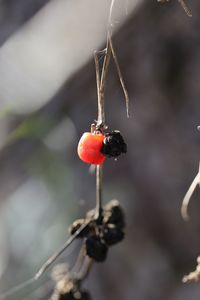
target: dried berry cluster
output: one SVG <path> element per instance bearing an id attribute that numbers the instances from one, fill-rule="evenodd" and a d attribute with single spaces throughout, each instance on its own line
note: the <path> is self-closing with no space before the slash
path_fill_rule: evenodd
<path id="1" fill-rule="evenodd" d="M 74 234 L 82 225 L 88 223 L 88 225 L 81 232 L 78 236 L 78 238 L 84 238 L 85 252 L 87 256 L 93 259 L 97 262 L 102 262 L 106 259 L 108 251 L 109 246 L 111 246 L 123 240 L 124 236 L 124 230 L 125 224 L 123 211 L 118 201 L 116 200 L 111 200 L 107 205 L 103 207 L 101 220 L 95 220 L 95 212 L 96 211 L 92 210 L 88 212 L 85 219 L 80 219 L 75 221 L 70 228 L 70 234 Z"/>
<path id="2" fill-rule="evenodd" d="M 121 241 L 124 237 L 125 220 L 123 211 L 118 201 L 116 200 L 112 200 L 102 208 L 101 218 L 96 218 L 96 210 L 94 209 L 89 211 L 84 219 L 79 219 L 73 222 L 69 229 L 71 236 L 77 234 L 77 238 L 83 240 L 82 255 L 87 259 L 87 263 L 92 263 L 93 261 L 102 262 L 106 259 L 109 247 Z M 62 266 L 57 265 L 53 272 L 52 277 L 56 284 L 51 300 L 91 300 L 90 294 L 81 288 L 82 281 L 86 276 L 90 267 L 86 264 L 87 268 L 84 272 L 74 273 L 66 269 L 66 266 Z"/>

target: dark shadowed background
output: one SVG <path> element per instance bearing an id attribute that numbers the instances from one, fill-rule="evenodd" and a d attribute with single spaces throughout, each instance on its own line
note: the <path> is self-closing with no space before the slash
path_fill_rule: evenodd
<path id="1" fill-rule="evenodd" d="M 127 223 L 126 236 L 124 241 L 111 249 L 107 260 L 103 265 L 96 264 L 85 285 L 91 292 L 92 300 L 187 300 L 196 300 L 200 298 L 200 284 L 185 285 L 181 282 L 183 275 L 194 269 L 197 256 L 200 252 L 200 192 L 196 190 L 189 209 L 191 218 L 186 224 L 180 216 L 180 208 L 182 199 L 198 169 L 200 141 L 200 134 L 196 129 L 200 121 L 200 2 L 193 0 L 187 1 L 193 13 L 192 19 L 187 16 L 176 0 L 163 5 L 155 0 L 144 0 L 126 14 L 129 3 L 119 2 L 124 11 L 123 15 L 126 19 L 114 36 L 114 43 L 118 58 L 130 97 L 130 119 L 126 118 L 125 103 L 114 65 L 111 65 L 106 95 L 106 113 L 107 123 L 110 129 L 120 129 L 128 145 L 128 153 L 116 161 L 107 159 L 104 170 L 104 202 L 117 198 L 125 209 Z M 88 131 L 97 114 L 97 103 L 93 48 L 85 59 L 64 80 L 64 72 L 60 78 L 55 65 L 55 80 L 59 81 L 61 87 L 53 87 L 51 93 L 40 96 L 34 94 L 35 89 L 45 86 L 47 90 L 51 88 L 51 81 L 36 85 L 32 77 L 25 73 L 20 79 L 13 70 L 13 65 L 6 51 L 10 51 L 18 63 L 17 67 L 23 70 L 27 55 L 26 51 L 19 56 L 15 54 L 22 42 L 24 31 L 28 31 L 31 24 L 34 36 L 35 16 L 48 4 L 48 0 L 0 0 L 0 25 L 0 84 L 0 223 L 0 291 L 3 292 L 33 276 L 40 266 L 67 238 L 67 227 L 75 218 L 84 216 L 86 211 L 95 206 L 95 177 L 89 173 L 89 167 L 78 159 L 76 149 L 79 138 L 84 131 Z M 50 271 L 40 281 L 6 299 L 47 299 L 53 285 L 49 278 Z M 49 61 L 53 60 L 55 55 L 53 46 L 46 51 L 45 47 L 35 46 L 34 39 L 29 43 L 32 52 L 45 57 L 49 56 Z M 75 243 L 58 261 L 72 263 L 80 245 Z M 30 90 L 31 97 L 21 104 L 20 83 L 27 94 Z M 32 64 L 36 80 L 42 74 L 39 66 Z M 50 73 L 53 83 L 54 74 L 49 67 L 45 73 Z M 99 38 L 99 46 L 104 48 L 104 40 Z M 15 34 L 22 31 L 22 37 L 17 40 Z M 90 18 L 88 27 L 92 32 L 93 24 Z M 82 45 L 89 42 L 83 35 Z M 84 51 L 80 45 L 79 52 L 81 58 Z M 81 9 L 77 14 L 77 20 L 81 15 Z M 34 108 L 34 96 L 38 105 Z M 71 37 L 75 29 L 71 27 Z M 66 40 L 68 35 L 66 27 Z"/>

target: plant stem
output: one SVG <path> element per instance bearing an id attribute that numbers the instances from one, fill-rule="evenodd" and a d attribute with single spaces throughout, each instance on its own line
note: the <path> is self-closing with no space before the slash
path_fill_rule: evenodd
<path id="1" fill-rule="evenodd" d="M 44 272 L 48 269 L 57 258 L 66 250 L 77 237 L 86 227 L 89 224 L 90 220 L 89 221 L 85 223 L 69 238 L 61 248 L 60 250 L 59 250 L 53 255 L 44 263 L 36 274 L 35 273 L 34 279 L 36 280 L 42 276 Z"/>
<path id="2" fill-rule="evenodd" d="M 96 212 L 95 219 L 99 222 L 101 223 L 102 221 L 102 181 L 103 169 L 102 165 L 98 165 L 96 168 Z"/>
<path id="3" fill-rule="evenodd" d="M 190 10 L 187 5 L 186 6 L 185 0 L 178 0 L 178 1 L 181 5 L 184 10 L 189 17 L 192 17 L 192 14 Z"/>
<path id="4" fill-rule="evenodd" d="M 98 62 L 95 61 L 96 65 L 97 83 L 98 104 L 98 114 L 97 127 L 102 128 L 106 127 L 105 126 L 105 105 L 104 107 L 105 99 L 105 90 L 107 77 L 109 64 L 110 63 L 111 51 L 109 40 L 110 39 L 107 39 L 107 43 L 105 51 L 105 55 L 102 69 L 101 76 L 100 75 L 99 65 Z"/>
<path id="5" fill-rule="evenodd" d="M 96 73 L 97 84 L 98 104 L 98 116 L 96 128 L 102 130 L 102 131 L 106 128 L 105 119 L 105 108 L 104 104 L 105 100 L 105 90 L 107 77 L 111 54 L 111 50 L 109 38 L 107 38 L 107 43 L 105 51 L 105 55 L 102 69 L 101 76 L 100 77 L 100 72 L 98 59 L 96 55 L 95 57 Z M 101 165 L 97 165 L 96 170 L 96 212 L 95 217 L 96 221 L 100 222 L 101 224 L 102 220 L 102 182 L 103 166 Z"/>

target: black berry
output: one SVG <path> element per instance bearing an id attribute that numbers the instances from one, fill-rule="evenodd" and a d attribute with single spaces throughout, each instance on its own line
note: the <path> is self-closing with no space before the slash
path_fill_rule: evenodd
<path id="1" fill-rule="evenodd" d="M 127 146 L 122 136 L 119 131 L 116 130 L 106 134 L 103 142 L 103 146 L 101 150 L 101 151 L 105 156 L 110 157 L 118 157 L 120 154 L 128 152 L 127 151 Z"/>
<path id="2" fill-rule="evenodd" d="M 71 291 L 64 294 L 61 294 L 57 292 L 56 292 L 52 295 L 51 300 L 75 300 L 75 299 L 72 292 Z"/>
<path id="3" fill-rule="evenodd" d="M 112 200 L 105 206 L 104 213 L 104 223 L 107 224 L 113 224 L 117 226 L 119 228 L 123 229 L 125 226 L 125 220 L 124 213 L 118 201 L 116 200 Z"/>
<path id="4" fill-rule="evenodd" d="M 54 294 L 51 299 L 52 300 L 91 300 L 90 294 L 86 291 L 80 291 L 72 292 L 74 291 L 70 291 L 64 294 L 54 293 Z"/>
<path id="5" fill-rule="evenodd" d="M 121 229 L 114 226 L 113 227 L 107 226 L 104 228 L 103 237 L 103 238 L 107 245 L 110 246 L 115 244 L 118 243 L 123 240 L 124 236 L 124 232 Z"/>
<path id="6" fill-rule="evenodd" d="M 86 240 L 86 252 L 88 256 L 92 258 L 96 261 L 99 262 L 104 262 L 107 256 L 108 248 L 104 241 L 98 236 L 96 235 L 94 235 L 89 237 Z"/>

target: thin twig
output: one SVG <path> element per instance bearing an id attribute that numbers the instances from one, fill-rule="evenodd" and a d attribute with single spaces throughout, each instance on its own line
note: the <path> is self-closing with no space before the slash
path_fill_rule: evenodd
<path id="1" fill-rule="evenodd" d="M 189 17 L 192 17 L 192 14 L 190 10 L 187 5 L 186 6 L 185 0 L 178 0 L 178 1 L 181 5 L 184 10 Z"/>
<path id="2" fill-rule="evenodd" d="M 125 98 L 126 104 L 126 108 L 127 116 L 129 119 L 129 97 L 127 89 L 125 83 L 123 79 L 122 73 L 119 65 L 116 53 L 114 49 L 114 48 L 112 40 L 112 33 L 113 25 L 112 16 L 115 0 L 112 0 L 111 3 L 109 16 L 109 20 L 108 37 L 107 36 L 110 46 L 112 55 L 115 65 L 117 69 L 117 71 L 122 88 Z"/>
<path id="3" fill-rule="evenodd" d="M 89 274 L 89 272 L 90 272 L 94 262 L 94 260 L 88 257 L 85 257 L 86 261 L 87 259 L 86 266 L 83 267 L 83 271 L 82 269 L 80 273 L 78 276 L 78 279 L 79 277 L 81 281 L 85 280 Z"/>
<path id="4" fill-rule="evenodd" d="M 60 250 L 59 250 L 46 261 L 39 270 L 34 277 L 35 279 L 39 279 L 43 274 L 52 264 L 71 244 L 77 237 L 85 228 L 90 222 L 90 219 L 89 221 L 85 223 L 81 226 L 80 227 L 66 242 L 61 248 Z"/>
<path id="5" fill-rule="evenodd" d="M 8 289 L 10 290 L 6 292 L 1 294 L 0 296 L 0 300 L 3 300 L 12 295 L 23 289 L 31 284 L 37 280 L 33 277 L 34 278 L 31 278 L 27 280 L 21 284 L 18 285 L 10 289 Z"/>
<path id="6" fill-rule="evenodd" d="M 109 40 L 112 54 L 114 62 L 115 62 L 115 65 L 117 69 L 117 71 L 122 88 L 125 98 L 126 104 L 126 108 L 127 116 L 129 119 L 129 97 L 127 89 L 124 81 L 120 67 L 118 61 L 116 53 L 113 46 L 112 38 L 110 32 L 109 35 Z"/>
<path id="7" fill-rule="evenodd" d="M 96 212 L 95 219 L 99 221 L 100 223 L 102 220 L 102 185 L 103 169 L 102 165 L 97 165 L 96 170 Z"/>
<path id="8" fill-rule="evenodd" d="M 111 55 L 111 47 L 109 38 L 108 34 L 103 65 L 101 74 L 100 76 L 100 71 L 98 59 L 96 55 L 95 56 L 96 75 L 97 83 L 98 105 L 98 112 L 97 127 L 104 129 L 106 128 L 105 119 L 105 90 L 107 78 Z M 103 166 L 101 165 L 97 165 L 96 170 L 96 214 L 95 216 L 96 220 L 101 222 L 102 216 L 102 182 Z M 109 23 L 111 19 L 114 0 L 112 0 L 110 9 L 109 18 Z"/>
<path id="9" fill-rule="evenodd" d="M 113 11 L 115 0 L 111 0 L 111 2 L 109 14 L 108 25 L 112 27 L 112 17 Z"/>
<path id="10" fill-rule="evenodd" d="M 94 54 L 95 65 L 96 75 L 97 90 L 98 102 L 99 103 L 100 103 L 100 98 L 99 100 L 100 94 L 100 73 L 99 60 L 97 54 L 99 52 L 95 51 Z M 99 106 L 99 104 L 97 105 Z"/>
<path id="11" fill-rule="evenodd" d="M 190 17 L 192 17 L 192 13 L 190 9 L 188 7 L 185 2 L 185 0 L 178 0 L 178 1 L 184 10 L 186 14 Z M 156 0 L 159 2 L 168 2 L 171 0 Z"/>
<path id="12" fill-rule="evenodd" d="M 107 39 L 107 43 L 105 51 L 105 55 L 102 70 L 101 75 L 100 77 L 99 65 L 100 64 L 96 63 L 96 68 L 97 84 L 98 104 L 98 114 L 97 127 L 104 128 L 105 126 L 105 109 L 104 105 L 105 99 L 105 89 L 107 78 L 109 64 L 110 62 L 111 50 L 109 41 Z"/>
<path id="13" fill-rule="evenodd" d="M 84 262 L 85 256 L 85 244 L 83 243 L 79 252 L 78 256 L 74 265 L 71 271 L 71 272 L 76 273 L 80 272 L 81 269 Z"/>
<path id="14" fill-rule="evenodd" d="M 191 199 L 191 197 L 194 192 L 194 191 L 199 183 L 200 183 L 200 169 L 199 171 L 195 177 L 186 194 L 182 202 L 181 210 L 181 214 L 184 220 L 188 220 L 189 219 L 188 210 L 188 206 Z"/>
<path id="15" fill-rule="evenodd" d="M 110 50 L 109 43 L 107 43 L 107 47 L 105 51 L 105 55 L 103 65 L 102 72 L 100 76 L 100 71 L 98 58 L 96 52 L 94 55 L 95 61 L 96 73 L 98 104 L 98 117 L 97 121 L 96 128 L 104 129 L 106 127 L 105 122 L 105 110 L 104 106 L 105 98 L 105 87 L 108 70 L 108 68 L 110 60 Z M 102 165 L 97 165 L 96 170 L 96 204 L 95 219 L 100 222 L 101 222 L 102 218 L 102 173 L 103 169 Z"/>

